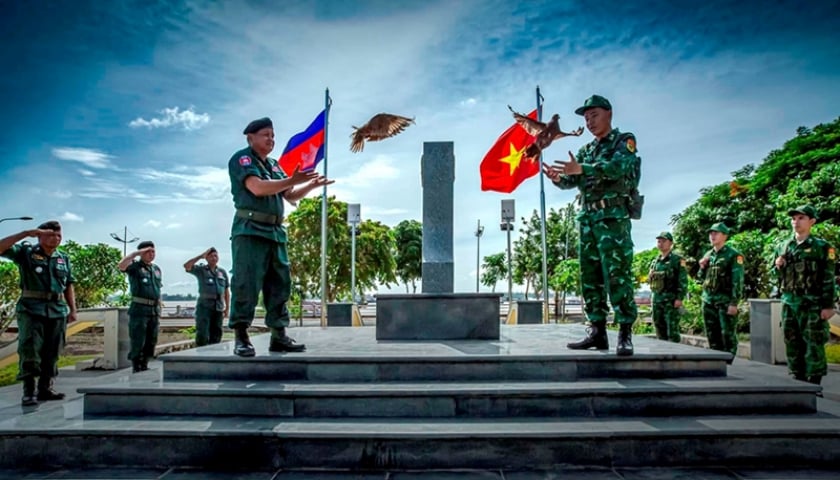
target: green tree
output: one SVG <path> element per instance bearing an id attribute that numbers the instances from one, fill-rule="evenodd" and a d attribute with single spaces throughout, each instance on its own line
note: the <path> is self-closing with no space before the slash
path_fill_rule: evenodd
<path id="1" fill-rule="evenodd" d="M 412 288 L 411 293 L 416 293 L 416 282 L 422 277 L 422 224 L 415 220 L 403 220 L 394 229 L 394 235 L 396 246 L 395 260 L 396 264 L 396 275 L 398 279 L 406 285 L 406 293 L 409 293 L 409 283 Z"/>
<path id="2" fill-rule="evenodd" d="M 293 279 L 309 296 L 321 296 L 321 214 L 322 198 L 302 198 L 297 209 L 288 216 L 289 254 Z M 367 220 L 360 223 L 357 237 L 356 278 L 357 288 L 361 290 L 396 282 L 394 253 L 396 249 L 393 235 L 389 227 L 378 222 Z M 327 267 L 327 291 L 323 293 L 327 301 L 350 297 L 351 269 L 351 248 L 350 227 L 346 224 L 347 204 L 329 196 L 327 208 L 327 240 L 328 244 Z"/>
<path id="3" fill-rule="evenodd" d="M 525 284 L 525 294 L 527 299 L 532 284 L 537 295 L 541 291 L 542 263 L 541 222 L 539 215 L 535 209 L 529 219 L 522 217 L 518 238 L 513 242 L 512 265 L 513 272 L 512 279 L 515 284 Z"/>
<path id="4" fill-rule="evenodd" d="M 69 256 L 75 283 L 73 283 L 77 308 L 87 308 L 105 305 L 109 304 L 108 299 L 112 294 L 124 290 L 127 285 L 126 277 L 117 269 L 117 265 L 122 258 L 122 254 L 119 249 L 102 243 L 82 245 L 70 240 L 58 247 Z"/>
<path id="5" fill-rule="evenodd" d="M 556 315 L 565 317 L 565 293 L 570 293 L 574 295 L 580 295 L 581 290 L 580 285 L 580 268 L 579 259 L 575 258 L 572 258 L 562 261 L 558 264 L 549 280 L 549 287 L 556 292 L 560 291 L 564 292 L 564 296 L 562 304 L 555 301 L 555 309 Z"/>
<path id="6" fill-rule="evenodd" d="M 13 262 L 0 260 L 0 334 L 4 333 L 13 321 L 15 317 L 15 308 L 21 292 L 18 268 Z M 0 346 L 4 346 L 12 342 L 4 342 Z"/>
<path id="7" fill-rule="evenodd" d="M 658 257 L 660 253 L 656 247 L 635 253 L 633 259 L 633 266 L 634 284 L 636 288 L 639 288 L 642 283 L 647 283 L 650 266 L 653 260 Z"/>
<path id="8" fill-rule="evenodd" d="M 506 252 L 501 252 L 484 257 L 484 262 L 482 266 L 483 273 L 481 273 L 480 280 L 483 285 L 490 287 L 492 292 L 495 292 L 496 284 L 501 281 L 507 278 L 507 273 Z"/>

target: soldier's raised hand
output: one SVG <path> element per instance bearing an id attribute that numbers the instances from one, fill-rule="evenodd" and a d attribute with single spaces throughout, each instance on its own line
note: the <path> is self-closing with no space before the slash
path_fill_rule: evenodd
<path id="1" fill-rule="evenodd" d="M 320 175 L 313 170 L 304 172 L 300 170 L 300 164 L 295 169 L 291 176 L 289 177 L 295 185 L 305 183 L 318 177 Z"/>
<path id="2" fill-rule="evenodd" d="M 560 176 L 560 171 L 556 167 L 550 166 L 543 162 L 542 167 L 543 173 L 553 182 L 559 181 Z"/>
<path id="3" fill-rule="evenodd" d="M 569 161 L 566 162 L 558 160 L 554 161 L 554 168 L 558 170 L 560 174 L 569 176 L 572 175 L 579 175 L 583 173 L 583 170 L 581 164 L 577 162 L 577 161 L 573 154 L 569 150 Z"/>

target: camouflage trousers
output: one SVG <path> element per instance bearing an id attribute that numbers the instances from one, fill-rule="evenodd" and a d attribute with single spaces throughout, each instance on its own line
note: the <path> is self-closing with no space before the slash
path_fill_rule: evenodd
<path id="1" fill-rule="evenodd" d="M 620 324 L 632 324 L 637 318 L 637 308 L 634 302 L 634 284 L 632 276 L 633 244 L 631 234 L 630 219 L 605 219 L 593 222 L 584 217 L 580 221 L 580 240 L 579 255 L 582 292 L 585 302 L 585 312 L 590 322 L 605 322 L 608 314 L 608 298 L 613 307 L 616 322 Z"/>
<path id="2" fill-rule="evenodd" d="M 679 323 L 680 319 L 680 309 L 674 307 L 675 296 L 671 295 L 665 296 L 661 298 L 654 293 L 655 297 L 652 303 L 652 316 L 653 322 L 656 332 L 657 338 L 663 340 L 668 340 L 675 343 L 680 343 L 681 339 Z"/>
<path id="3" fill-rule="evenodd" d="M 729 303 L 711 303 L 703 302 L 703 316 L 705 329 L 710 348 L 715 350 L 732 353 L 733 357 L 737 355 L 738 343 L 736 332 L 736 326 L 737 316 L 727 315 Z"/>
<path id="4" fill-rule="evenodd" d="M 825 376 L 827 372 L 825 345 L 829 338 L 829 322 L 820 318 L 820 308 L 816 303 L 802 301 L 804 302 L 783 302 L 782 315 L 782 326 L 785 342 L 788 368 L 791 375 L 800 378 L 805 378 L 813 376 Z"/>

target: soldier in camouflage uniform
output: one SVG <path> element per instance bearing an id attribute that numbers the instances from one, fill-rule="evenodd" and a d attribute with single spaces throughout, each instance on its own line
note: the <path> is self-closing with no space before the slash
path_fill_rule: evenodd
<path id="1" fill-rule="evenodd" d="M 794 235 L 780 243 L 776 248 L 774 270 L 779 282 L 782 305 L 782 326 L 785 338 L 787 362 L 790 374 L 797 379 L 820 385 L 822 377 L 827 373 L 825 345 L 829 338 L 829 319 L 834 315 L 833 304 L 835 296 L 834 274 L 835 270 L 835 250 L 827 241 L 810 235 L 811 229 L 818 219 L 814 206 L 805 205 L 789 211 Z"/>
<path id="2" fill-rule="evenodd" d="M 680 313 L 687 290 L 687 276 L 685 260 L 673 251 L 673 237 L 670 232 L 663 232 L 657 237 L 657 247 L 661 254 L 651 262 L 648 280 L 652 293 L 652 317 L 658 339 L 669 340 L 676 343 L 680 343 L 680 330 L 679 325 Z"/>
<path id="3" fill-rule="evenodd" d="M 253 320 L 260 292 L 262 292 L 266 311 L 265 324 L 271 329 L 270 352 L 302 352 L 306 347 L 287 336 L 285 327 L 289 326 L 289 313 L 286 305 L 291 293 L 290 268 L 286 245 L 288 239 L 284 225 L 284 201 L 295 202 L 316 188 L 332 183 L 315 172 L 303 172 L 296 170 L 288 177 L 275 160 L 267 156 L 274 148 L 273 122 L 267 117 L 250 122 L 242 133 L 247 135 L 248 147 L 235 152 L 229 161 L 229 174 L 235 209 L 231 235 L 233 264 L 231 285 L 232 303 L 228 326 L 235 331 L 234 354 L 243 357 L 254 357 L 255 351 L 247 331 Z"/>
<path id="4" fill-rule="evenodd" d="M 67 321 L 76 321 L 76 305 L 73 285 L 74 281 L 68 256 L 57 250 L 62 238 L 61 227 L 58 221 L 51 221 L 41 224 L 37 229 L 20 232 L 0 240 L 0 255 L 16 263 L 20 272 L 21 297 L 17 304 L 19 372 L 17 378 L 23 381 L 23 394 L 21 402 L 23 406 L 36 405 L 38 401 L 62 400 L 66 394 L 53 390 L 53 378 L 58 375 L 57 362 L 64 344 Z M 19 241 L 29 237 L 38 237 L 38 244 L 33 246 L 27 242 L 15 245 Z M 37 398 L 35 393 L 36 377 L 38 386 Z"/>
<path id="5" fill-rule="evenodd" d="M 160 267 L 153 263 L 156 255 L 154 243 L 150 241 L 143 241 L 138 244 L 138 250 L 127 255 L 119 262 L 118 268 L 128 276 L 131 299 L 128 313 L 129 317 L 129 329 L 130 349 L 128 358 L 132 363 L 134 373 L 148 370 L 148 363 L 154 356 L 158 338 L 161 310 L 161 299 L 162 275 Z"/>
<path id="6" fill-rule="evenodd" d="M 633 355 L 632 326 L 637 316 L 637 308 L 633 300 L 634 284 L 632 273 L 633 245 L 631 234 L 631 219 L 640 218 L 642 199 L 637 190 L 640 173 L 640 159 L 636 153 L 636 140 L 632 133 L 623 133 L 611 127 L 612 109 L 610 102 L 602 96 L 592 95 L 576 113 L 585 117 L 587 128 L 595 137 L 593 141 L 581 148 L 575 157 L 569 152 L 569 162 L 555 161 L 553 166 L 543 165 L 543 172 L 561 189 L 579 189 L 581 205 L 579 216 L 580 232 L 579 256 L 581 268 L 582 293 L 585 300 L 585 312 L 591 324 L 588 336 L 580 341 L 567 344 L 570 349 L 609 349 L 606 327 L 608 312 L 608 295 L 620 328 L 616 354 L 622 356 Z"/>
<path id="7" fill-rule="evenodd" d="M 744 259 L 740 253 L 726 243 L 730 230 L 724 223 L 717 223 L 708 230 L 712 247 L 699 262 L 698 280 L 703 284 L 702 296 L 704 324 L 710 348 L 731 353 L 734 357 L 737 353 L 738 344 L 736 330 L 738 304 L 743 295 Z M 732 358 L 727 362 L 732 363 Z"/>

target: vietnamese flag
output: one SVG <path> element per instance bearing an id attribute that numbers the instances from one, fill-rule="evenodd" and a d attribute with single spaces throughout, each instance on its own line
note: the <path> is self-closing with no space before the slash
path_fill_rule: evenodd
<path id="1" fill-rule="evenodd" d="M 308 171 L 313 170 L 324 157 L 325 124 L 326 110 L 323 110 L 315 119 L 306 130 L 291 137 L 278 161 L 279 165 L 288 176 L 292 175 L 296 167 L 300 166 L 300 171 Z"/>
<path id="2" fill-rule="evenodd" d="M 490 190 L 505 193 L 510 193 L 514 190 L 525 180 L 539 173 L 540 169 L 539 161 L 535 159 L 528 159 L 524 157 L 524 152 L 527 146 L 534 142 L 535 138 L 519 125 L 515 123 L 500 136 L 485 156 L 480 165 L 481 187 L 482 191 Z M 537 111 L 533 110 L 527 117 L 537 119 Z"/>

